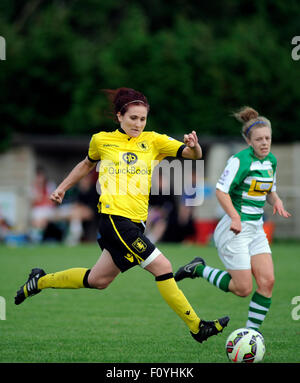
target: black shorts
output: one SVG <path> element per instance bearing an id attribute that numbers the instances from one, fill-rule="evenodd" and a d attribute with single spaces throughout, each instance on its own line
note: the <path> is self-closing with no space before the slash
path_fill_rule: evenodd
<path id="1" fill-rule="evenodd" d="M 109 251 L 116 266 L 123 272 L 137 265 L 145 267 L 161 253 L 155 246 L 144 234 L 145 225 L 134 222 L 128 218 L 114 215 L 100 214 L 99 221 L 99 230 L 97 240 L 100 247 Z"/>

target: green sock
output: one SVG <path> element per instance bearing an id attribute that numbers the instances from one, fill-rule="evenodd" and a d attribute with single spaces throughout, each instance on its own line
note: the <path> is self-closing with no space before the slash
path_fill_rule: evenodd
<path id="1" fill-rule="evenodd" d="M 195 274 L 198 276 L 202 277 L 215 286 L 224 291 L 227 292 L 230 290 L 228 288 L 231 278 L 230 274 L 226 271 L 221 270 L 204 265 L 201 264 L 196 267 Z"/>
<path id="2" fill-rule="evenodd" d="M 258 329 L 263 322 L 271 304 L 271 298 L 268 298 L 263 296 L 257 292 L 255 292 L 252 297 L 251 301 L 249 305 L 248 319 L 246 325 L 247 329 L 248 328 Z"/>

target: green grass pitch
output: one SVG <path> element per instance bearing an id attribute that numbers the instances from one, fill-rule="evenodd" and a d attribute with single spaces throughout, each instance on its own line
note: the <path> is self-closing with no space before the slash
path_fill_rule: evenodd
<path id="1" fill-rule="evenodd" d="M 59 246 L 50 246 L 15 248 L 0 247 L 0 296 L 4 297 L 6 302 L 6 320 L 0 320 L 0 362 L 47 363 L 75 362 L 126 363 L 228 363 L 225 351 L 225 341 L 230 332 L 245 325 L 250 298 L 240 298 L 228 293 L 223 292 L 201 279 L 181 281 L 179 285 L 201 318 L 208 320 L 227 315 L 232 318 L 224 332 L 201 344 L 194 341 L 185 325 L 161 298 L 152 275 L 137 267 L 119 276 L 107 289 L 102 291 L 86 289 L 74 290 L 64 290 L 48 289 L 29 299 L 19 306 L 14 305 L 14 296 L 16 291 L 26 280 L 32 267 L 43 267 L 47 273 L 74 267 L 91 267 L 96 261 L 99 255 L 99 248 L 95 245 L 82 245 L 74 248 Z M 291 303 L 294 296 L 300 296 L 300 244 L 278 243 L 272 245 L 276 280 L 271 309 L 261 329 L 266 341 L 266 353 L 264 362 L 291 363 L 300 362 L 300 320 L 292 319 L 292 310 L 297 311 L 297 307 Z M 173 244 L 160 244 L 159 248 L 172 261 L 174 272 L 181 265 L 197 255 L 204 257 L 209 265 L 222 268 L 215 247 Z"/>

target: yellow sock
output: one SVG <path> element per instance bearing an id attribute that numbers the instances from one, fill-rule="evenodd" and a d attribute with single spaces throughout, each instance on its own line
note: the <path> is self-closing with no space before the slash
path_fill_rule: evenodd
<path id="1" fill-rule="evenodd" d="M 156 277 L 157 286 L 162 296 L 167 303 L 186 324 L 189 328 L 192 333 L 198 333 L 199 329 L 200 318 L 197 315 L 186 298 L 182 292 L 178 287 L 173 277 L 172 273 Z"/>
<path id="2" fill-rule="evenodd" d="M 72 268 L 66 270 L 48 274 L 42 277 L 38 281 L 38 289 L 43 290 L 41 289 L 52 288 L 73 289 L 77 289 L 85 287 L 88 287 L 87 283 L 84 279 L 88 270 L 87 268 Z"/>

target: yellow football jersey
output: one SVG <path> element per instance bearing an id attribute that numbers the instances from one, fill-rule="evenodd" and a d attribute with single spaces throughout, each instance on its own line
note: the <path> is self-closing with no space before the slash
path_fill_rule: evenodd
<path id="1" fill-rule="evenodd" d="M 152 173 L 155 166 L 164 158 L 168 156 L 176 157 L 180 156 L 185 146 L 183 143 L 165 135 L 154 132 L 143 132 L 137 137 L 129 137 L 121 128 L 113 132 L 101 132 L 93 135 L 90 142 L 88 156 L 90 161 L 100 161 L 99 174 L 99 182 L 101 190 L 98 207 L 99 211 L 106 214 L 118 215 L 139 221 L 146 221 L 148 213 L 148 205 Z"/>

